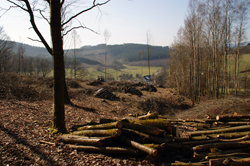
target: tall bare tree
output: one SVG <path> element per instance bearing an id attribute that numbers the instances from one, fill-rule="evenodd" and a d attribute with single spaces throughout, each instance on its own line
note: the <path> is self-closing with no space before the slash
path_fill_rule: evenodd
<path id="1" fill-rule="evenodd" d="M 24 48 L 22 43 L 21 42 L 18 46 L 17 53 L 16 53 L 18 60 L 17 69 L 17 73 L 19 73 L 20 75 L 21 71 L 23 64 L 23 60 L 25 52 L 25 48 Z"/>
<path id="2" fill-rule="evenodd" d="M 147 57 L 148 63 L 149 77 L 150 75 L 150 42 L 152 41 L 150 41 L 152 37 L 150 33 L 150 31 L 147 31 L 146 37 L 147 43 Z"/>
<path id="3" fill-rule="evenodd" d="M 9 37 L 5 32 L 3 28 L 3 27 L 0 26 L 0 73 L 9 72 L 12 66 L 13 51 L 14 47 L 14 43 L 10 41 L 10 39 Z"/>
<path id="4" fill-rule="evenodd" d="M 144 50 L 140 50 L 142 51 L 139 51 L 138 55 L 141 61 L 141 75 L 143 78 L 143 72 L 142 59 L 144 55 Z"/>
<path id="5" fill-rule="evenodd" d="M 107 0 L 101 3 L 97 3 L 96 0 L 93 0 L 93 3 L 86 9 L 78 11 L 63 22 L 61 21 L 62 17 L 62 10 L 64 5 L 67 5 L 64 0 L 45 0 L 45 5 L 49 6 L 50 12 L 49 11 L 50 19 L 49 21 L 43 14 L 42 17 L 46 19 L 49 24 L 51 32 L 52 47 L 51 48 L 39 30 L 35 22 L 35 11 L 43 11 L 36 8 L 37 3 L 32 3 L 28 0 L 16 0 L 18 1 L 10 0 L 6 0 L 9 2 L 16 7 L 17 7 L 28 13 L 30 17 L 30 22 L 32 27 L 47 50 L 53 57 L 53 69 L 54 74 L 53 99 L 52 124 L 52 128 L 58 131 L 62 132 L 66 131 L 65 120 L 64 97 L 64 85 L 65 80 L 64 61 L 63 41 L 62 40 L 63 36 L 75 29 L 80 28 L 87 28 L 81 25 L 77 27 L 76 26 L 70 29 L 63 34 L 62 35 L 62 30 L 65 28 L 74 20 L 80 15 L 94 8 L 107 4 L 111 0 Z"/>
<path id="6" fill-rule="evenodd" d="M 78 67 L 77 58 L 78 54 L 77 49 L 78 45 L 81 43 L 80 36 L 77 34 L 76 30 L 73 30 L 72 34 L 73 48 L 73 63 L 74 77 L 76 80 L 77 70 L 77 65 Z"/>
<path id="7" fill-rule="evenodd" d="M 107 60 L 108 46 L 108 41 L 111 35 L 111 33 L 106 29 L 104 32 L 105 47 L 105 82 L 106 80 L 106 74 L 107 64 Z"/>
<path id="8" fill-rule="evenodd" d="M 249 16 L 248 17 L 248 13 L 250 2 L 247 0 L 239 0 L 236 5 L 237 5 L 236 12 L 237 10 L 237 12 L 236 20 L 238 20 L 236 24 L 237 43 L 236 59 L 235 80 L 235 95 L 237 96 L 238 89 L 239 83 L 239 57 L 241 53 L 240 52 L 240 45 L 243 40 L 245 31 L 245 27 L 247 22 L 246 22 Z"/>

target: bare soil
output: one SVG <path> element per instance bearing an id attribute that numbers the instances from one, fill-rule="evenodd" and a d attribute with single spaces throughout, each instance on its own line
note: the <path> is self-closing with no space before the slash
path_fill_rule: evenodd
<path id="1" fill-rule="evenodd" d="M 109 155 L 104 154 L 90 153 L 68 149 L 64 144 L 57 142 L 50 132 L 52 124 L 52 88 L 53 86 L 51 78 L 35 78 L 23 77 L 7 74 L 9 75 L 0 75 L 0 165 L 73 165 L 154 165 L 160 165 L 164 162 L 170 162 L 176 159 L 184 158 L 173 153 L 163 159 L 155 160 L 146 159 L 145 156 Z M 232 113 L 236 112 L 241 113 L 250 113 L 250 99 L 245 99 L 232 97 L 228 97 L 224 99 L 203 101 L 191 108 L 191 101 L 187 98 L 177 94 L 174 90 L 166 88 L 157 88 L 157 92 L 150 92 L 142 91 L 143 95 L 139 96 L 128 93 L 121 93 L 121 88 L 125 85 L 134 85 L 134 83 L 125 82 L 111 82 L 96 86 L 91 86 L 81 80 L 67 80 L 69 94 L 73 105 L 65 105 L 66 123 L 67 130 L 76 125 L 80 125 L 90 121 L 98 122 L 102 118 L 120 119 L 125 117 L 129 114 L 155 112 L 170 118 L 205 118 L 207 113 L 208 115 L 217 114 Z M 119 98 L 114 101 L 94 97 L 92 94 L 102 87 L 111 91 Z M 52 143 L 52 145 L 44 143 L 44 141 Z M 139 89 L 142 87 L 135 87 Z"/>

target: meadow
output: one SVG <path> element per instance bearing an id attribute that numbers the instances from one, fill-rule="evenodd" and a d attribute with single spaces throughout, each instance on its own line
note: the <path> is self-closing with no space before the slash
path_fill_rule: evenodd
<path id="1" fill-rule="evenodd" d="M 106 74 L 115 78 L 116 80 L 119 75 L 128 74 L 132 74 L 135 79 L 137 74 L 142 75 L 148 75 L 149 72 L 148 67 L 133 66 L 125 65 L 123 66 L 126 68 L 121 69 L 116 71 L 116 70 L 111 68 L 107 68 L 106 72 L 107 72 Z M 98 78 L 96 77 L 100 75 L 104 76 L 105 74 L 105 70 L 98 71 L 96 68 L 91 67 L 86 69 L 88 74 L 87 78 L 88 77 L 93 79 Z M 150 67 L 150 74 L 152 75 L 160 71 L 162 67 Z"/>

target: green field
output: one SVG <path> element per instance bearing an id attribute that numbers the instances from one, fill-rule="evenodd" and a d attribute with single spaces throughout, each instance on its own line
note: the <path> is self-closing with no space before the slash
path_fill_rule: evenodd
<path id="1" fill-rule="evenodd" d="M 250 54 L 244 54 L 240 56 L 239 61 L 240 62 L 239 65 L 239 69 L 240 73 L 242 71 L 249 70 L 250 68 Z M 230 71 L 234 76 L 235 68 L 235 56 L 231 57 L 230 58 Z M 241 73 L 238 75 L 243 76 L 247 75 L 248 77 L 250 76 L 250 72 L 246 72 L 248 73 Z"/>
<path id="2" fill-rule="evenodd" d="M 132 66 L 124 65 L 125 67 L 124 69 L 120 69 L 117 73 L 115 69 L 108 68 L 107 71 L 107 75 L 112 75 L 112 77 L 117 78 L 117 76 L 124 74 L 132 74 L 135 79 L 136 75 L 137 74 L 142 75 L 148 75 L 149 71 L 148 72 L 148 67 L 142 67 L 142 68 L 139 66 Z M 89 76 L 89 78 L 97 78 L 97 76 L 102 75 L 104 76 L 105 74 L 105 70 L 99 71 L 98 72 L 96 68 L 87 68 L 87 72 Z M 150 67 L 150 74 L 152 75 L 161 69 L 163 67 Z"/>

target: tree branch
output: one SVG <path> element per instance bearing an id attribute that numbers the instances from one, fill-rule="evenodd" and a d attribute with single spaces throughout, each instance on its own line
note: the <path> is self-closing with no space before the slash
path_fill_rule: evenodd
<path id="1" fill-rule="evenodd" d="M 29 11 L 26 9 L 22 6 L 21 6 L 14 2 L 10 0 L 6 0 L 9 2 L 13 4 L 17 7 L 18 7 L 23 10 L 27 12 Z"/>
<path id="2" fill-rule="evenodd" d="M 44 45 L 48 52 L 52 55 L 52 50 L 42 35 L 38 29 L 35 23 L 34 16 L 32 9 L 28 0 L 19 0 L 22 1 L 26 4 L 27 9 L 26 9 L 10 0 L 6 0 L 9 2 L 20 8 L 29 13 L 30 18 L 30 22 L 34 30 L 40 39 L 41 41 Z"/>
<path id="3" fill-rule="evenodd" d="M 82 29 L 87 29 L 97 34 L 100 34 L 95 31 L 85 26 L 81 26 L 83 25 L 75 27 L 74 27 L 69 30 L 65 33 L 62 35 L 65 36 L 70 32 L 75 29 L 84 28 Z"/>
<path id="4" fill-rule="evenodd" d="M 61 8 L 62 7 L 65 1 L 66 0 L 62 0 L 61 4 Z"/>
<path id="5" fill-rule="evenodd" d="M 99 3 L 95 4 L 95 2 L 96 0 L 93 1 L 93 6 L 92 6 L 87 9 L 83 10 L 80 12 L 69 18 L 66 22 L 62 23 L 61 27 L 62 25 L 62 27 L 70 22 L 70 21 L 83 13 L 88 11 L 96 7 L 101 6 L 106 4 L 110 1 L 112 0 L 108 0 L 102 3 Z"/>
<path id="6" fill-rule="evenodd" d="M 29 39 L 33 41 L 40 42 L 42 43 L 42 41 L 35 39 L 33 39 L 29 37 L 26 37 Z"/>
<path id="7" fill-rule="evenodd" d="M 49 20 L 42 14 L 42 10 L 39 10 L 40 15 L 46 20 L 48 24 L 50 24 Z"/>

